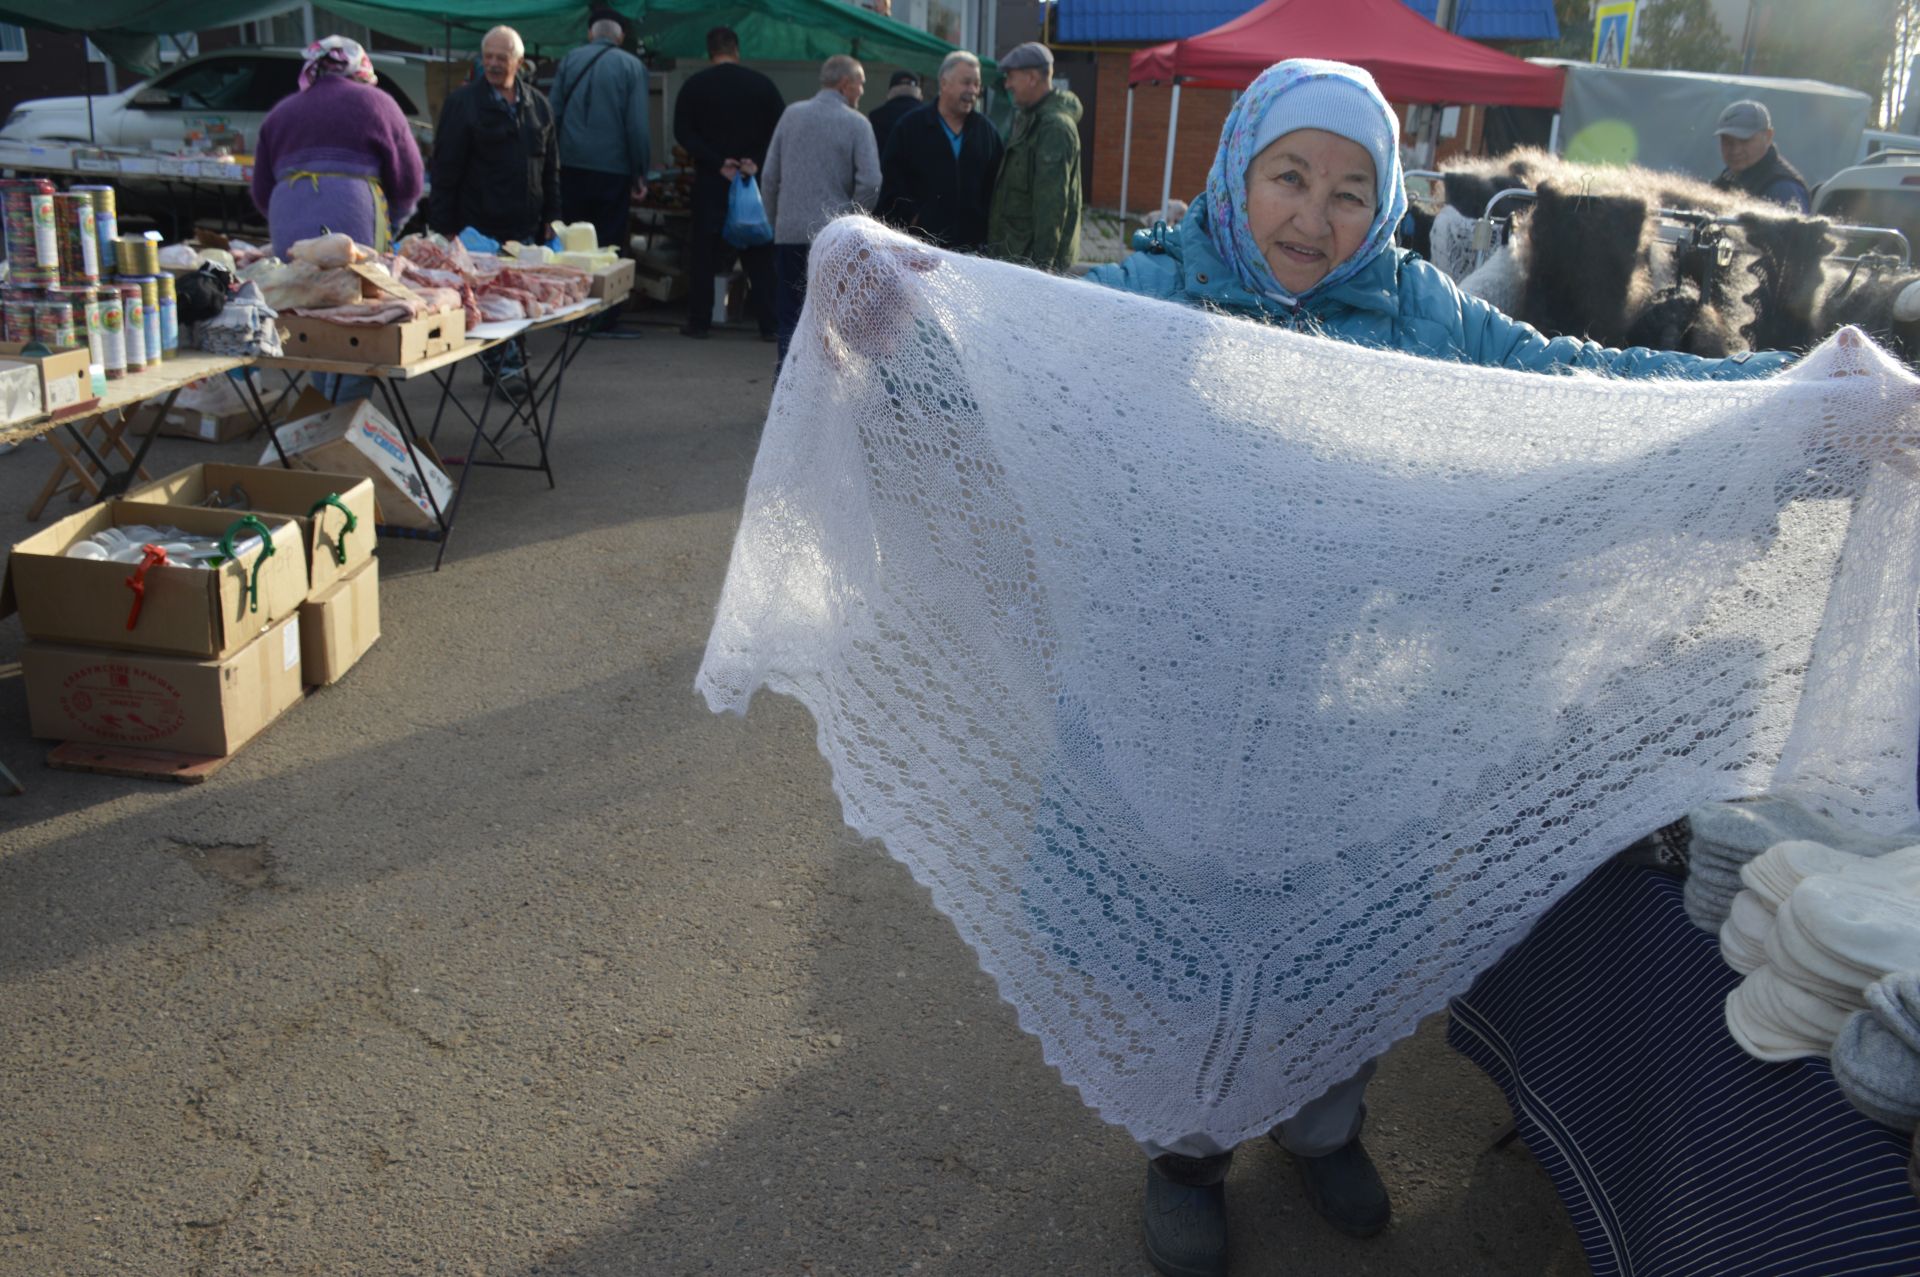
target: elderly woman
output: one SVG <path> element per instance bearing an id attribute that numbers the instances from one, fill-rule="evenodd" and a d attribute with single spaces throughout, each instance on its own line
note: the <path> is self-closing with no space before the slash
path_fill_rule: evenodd
<path id="1" fill-rule="evenodd" d="M 1407 206 L 1397 145 L 1399 122 L 1365 70 L 1340 63 L 1300 59 L 1275 64 L 1256 79 L 1229 114 L 1206 186 L 1176 230 L 1157 233 L 1148 248 L 1115 265 L 1096 267 L 1086 278 L 1121 290 L 1262 319 L 1360 344 L 1446 359 L 1532 371 L 1586 369 L 1633 377 L 1660 375 L 1726 380 L 1762 375 L 1780 368 L 1790 357 L 1773 352 L 1715 360 L 1641 348 L 1617 350 L 1570 338 L 1547 339 L 1536 330 L 1459 291 L 1443 272 L 1391 242 Z"/>
<path id="2" fill-rule="evenodd" d="M 1718 360 L 1644 349 L 1618 350 L 1566 337 L 1552 339 L 1457 289 L 1445 274 L 1391 242 L 1406 208 L 1395 115 L 1366 71 L 1345 64 L 1297 59 L 1275 65 L 1258 77 L 1230 112 L 1206 187 L 1176 231 L 1157 229 L 1150 246 L 1118 264 L 1096 268 L 1087 278 L 1108 287 L 1246 316 L 1355 343 L 1443 359 L 1542 372 L 1584 369 L 1628 377 L 1662 376 L 1728 380 L 1764 375 L 1790 358 L 1771 352 Z M 1277 1127 L 1270 1137 L 1299 1161 L 1312 1205 L 1340 1230 L 1362 1237 L 1382 1230 L 1391 1216 L 1388 1193 L 1359 1139 L 1371 1062 Z M 1144 1236 L 1149 1258 L 1162 1273 L 1187 1275 L 1225 1272 L 1227 1240 L 1223 1187 L 1232 1153 L 1200 1140 L 1149 1147 Z"/>
<path id="3" fill-rule="evenodd" d="M 293 242 L 330 232 L 340 232 L 381 251 L 389 246 L 394 228 L 409 219 L 423 191 L 423 161 L 407 120 L 394 99 L 376 86 L 377 75 L 367 54 L 354 40 L 331 35 L 308 47 L 299 77 L 299 92 L 277 104 L 263 122 L 255 149 L 254 202 L 268 220 L 275 254 L 284 258 Z"/>

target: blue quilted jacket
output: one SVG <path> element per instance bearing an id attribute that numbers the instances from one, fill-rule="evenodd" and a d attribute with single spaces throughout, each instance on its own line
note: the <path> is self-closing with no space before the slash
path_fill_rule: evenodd
<path id="1" fill-rule="evenodd" d="M 1100 285 L 1174 302 L 1259 318 L 1362 345 L 1449 360 L 1538 372 L 1584 369 L 1626 377 L 1666 376 L 1733 381 L 1770 374 L 1792 361 L 1788 353 L 1768 352 L 1713 359 L 1644 348 L 1614 349 L 1570 337 L 1548 339 L 1536 329 L 1459 290 L 1447 275 L 1409 251 L 1389 248 L 1351 278 L 1319 294 L 1311 294 L 1295 308 L 1244 289 L 1215 250 L 1206 229 L 1207 201 L 1203 194 L 1177 229 L 1155 228 L 1147 247 L 1117 264 L 1095 267 L 1085 278 Z"/>

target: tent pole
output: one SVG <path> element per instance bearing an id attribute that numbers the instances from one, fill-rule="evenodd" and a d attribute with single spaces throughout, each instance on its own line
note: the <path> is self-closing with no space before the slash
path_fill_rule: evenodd
<path id="1" fill-rule="evenodd" d="M 1163 215 L 1171 200 L 1171 185 L 1177 133 L 1181 88 L 1177 75 L 1173 81 L 1160 203 L 1160 208 Z"/>
<path id="2" fill-rule="evenodd" d="M 1129 85 L 1127 93 L 1123 142 L 1122 169 L 1119 194 L 1119 212 L 1123 230 L 1127 212 L 1127 202 L 1130 168 L 1131 144 L 1135 95 L 1134 86 Z"/>

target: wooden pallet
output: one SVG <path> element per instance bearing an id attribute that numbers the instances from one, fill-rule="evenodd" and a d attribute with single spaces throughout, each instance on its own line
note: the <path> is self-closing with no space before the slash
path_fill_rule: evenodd
<path id="1" fill-rule="evenodd" d="M 47 765 L 52 768 L 139 779 L 167 780 L 184 784 L 201 784 L 224 766 L 232 756 L 215 757 L 68 742 L 55 747 L 47 756 Z"/>

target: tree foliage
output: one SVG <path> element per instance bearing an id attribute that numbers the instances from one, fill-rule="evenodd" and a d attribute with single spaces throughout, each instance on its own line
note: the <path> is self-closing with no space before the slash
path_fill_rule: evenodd
<path id="1" fill-rule="evenodd" d="M 1643 0 L 1638 11 L 1631 66 L 1647 69 L 1667 69 L 1719 73 L 1738 71 L 1740 64 L 1739 54 L 1720 26 L 1707 0 Z"/>

